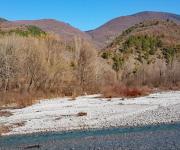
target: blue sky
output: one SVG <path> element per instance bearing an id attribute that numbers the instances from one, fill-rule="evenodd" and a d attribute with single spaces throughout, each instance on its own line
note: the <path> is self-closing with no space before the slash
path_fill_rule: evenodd
<path id="1" fill-rule="evenodd" d="M 0 17 L 2 17 L 11 20 L 23 20 L 49 18 L 55 19 L 66 22 L 82 30 L 88 30 L 93 29 L 114 18 L 120 16 L 128 15 L 142 11 L 160 11 L 169 12 L 173 13 L 180 14 L 180 0 L 0 0 Z"/>

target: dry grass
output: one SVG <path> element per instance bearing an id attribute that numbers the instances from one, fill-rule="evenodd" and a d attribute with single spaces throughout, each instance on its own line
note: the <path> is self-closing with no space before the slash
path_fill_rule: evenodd
<path id="1" fill-rule="evenodd" d="M 0 92 L 0 106 L 2 109 L 9 108 L 23 108 L 29 106 L 30 106 L 36 103 L 41 99 L 51 98 L 58 97 L 58 95 L 54 94 L 54 95 L 51 93 L 47 93 L 35 91 L 33 93 L 33 91 L 31 92 Z"/>
<path id="2" fill-rule="evenodd" d="M 12 115 L 12 113 L 8 111 L 0 111 L 0 117 L 4 117 L 2 116 L 7 117 L 8 117 Z"/>
<path id="3" fill-rule="evenodd" d="M 60 96 L 64 96 L 60 93 L 44 92 L 37 91 L 25 92 L 11 92 L 7 91 L 9 92 L 0 92 L 0 109 L 4 109 L 11 108 L 11 109 L 22 108 L 33 105 L 34 104 L 38 102 L 42 99 L 48 99 L 55 98 Z M 75 100 L 76 97 L 72 97 L 72 100 Z"/>
<path id="4" fill-rule="evenodd" d="M 102 93 L 104 97 L 108 98 L 117 97 L 138 97 L 147 95 L 152 91 L 149 88 L 145 87 L 129 87 L 122 85 L 113 85 L 111 86 L 106 86 L 106 87 L 102 89 Z"/>
<path id="5" fill-rule="evenodd" d="M 73 101 L 76 100 L 77 96 L 73 94 L 69 100 L 69 101 Z"/>
<path id="6" fill-rule="evenodd" d="M 87 113 L 85 112 L 80 112 L 76 115 L 80 117 L 81 116 L 87 116 Z"/>
<path id="7" fill-rule="evenodd" d="M 10 132 L 10 126 L 0 125 L 0 136 L 3 134 Z"/>
<path id="8" fill-rule="evenodd" d="M 2 108 L 21 108 L 32 105 L 34 103 L 35 103 L 36 96 L 33 96 L 33 94 L 26 93 L 12 92 L 5 92 L 7 93 L 2 92 L 0 93 L 1 97 L 0 106 L 2 106 Z"/>
<path id="9" fill-rule="evenodd" d="M 10 132 L 12 128 L 15 128 L 20 127 L 25 125 L 25 122 L 18 122 L 20 123 L 15 123 L 11 125 L 7 126 L 8 125 L 0 125 L 0 136 L 3 134 Z"/>
<path id="10" fill-rule="evenodd" d="M 19 123 L 14 123 L 13 126 L 17 127 L 21 127 L 25 125 L 25 122 L 17 122 Z"/>

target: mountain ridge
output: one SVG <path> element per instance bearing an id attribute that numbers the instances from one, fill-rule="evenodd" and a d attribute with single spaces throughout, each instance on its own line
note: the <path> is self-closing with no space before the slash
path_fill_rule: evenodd
<path id="1" fill-rule="evenodd" d="M 8 20 L 5 19 L 0 17 L 0 22 L 4 22 Z"/>
<path id="2" fill-rule="evenodd" d="M 67 23 L 53 19 L 40 19 L 38 20 L 23 20 L 9 21 L 3 22 L 2 21 L 1 28 L 5 28 L 20 27 L 25 25 L 31 25 L 36 26 L 42 29 L 43 31 L 48 32 L 53 32 L 53 33 L 58 35 L 64 39 L 64 41 L 73 41 L 75 37 L 79 37 L 85 40 L 91 41 L 91 37 L 89 35 L 82 31 L 74 27 Z"/>
<path id="3" fill-rule="evenodd" d="M 180 15 L 177 15 L 172 13 L 162 12 L 144 11 L 145 12 L 141 12 L 131 15 L 118 17 L 111 20 L 99 27 L 93 30 L 87 31 L 86 31 L 98 45 L 101 48 L 105 47 L 107 45 L 112 42 L 113 39 L 122 33 L 122 31 L 134 25 L 147 20 L 156 20 L 154 19 L 161 20 L 166 20 L 168 19 L 180 24 Z"/>
<path id="4" fill-rule="evenodd" d="M 111 20 L 97 28 L 93 30 L 86 31 L 82 31 L 79 29 L 74 27 L 68 23 L 63 22 L 55 19 L 47 19 L 29 20 L 25 20 L 7 21 L 6 19 L 2 19 L 1 26 L 2 27 L 6 28 L 10 28 L 14 26 L 16 27 L 24 25 L 33 25 L 38 27 L 47 32 L 52 32 L 59 35 L 65 41 L 73 41 L 75 37 L 79 37 L 92 43 L 99 49 L 102 49 L 112 42 L 116 37 L 120 35 L 123 31 L 134 25 L 147 20 L 171 20 L 178 24 L 180 24 L 180 15 L 167 12 L 146 11 L 142 11 L 131 15 L 117 17 Z"/>

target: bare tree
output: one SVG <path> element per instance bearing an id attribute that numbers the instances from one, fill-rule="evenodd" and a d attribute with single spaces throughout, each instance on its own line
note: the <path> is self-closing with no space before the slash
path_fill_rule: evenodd
<path id="1" fill-rule="evenodd" d="M 95 84 L 97 77 L 97 58 L 97 54 L 93 46 L 86 42 L 79 39 L 75 39 L 75 49 L 74 53 L 75 63 L 75 74 L 77 82 L 77 84 L 79 87 L 79 91 L 85 93 L 83 92 L 91 91 L 92 88 Z"/>

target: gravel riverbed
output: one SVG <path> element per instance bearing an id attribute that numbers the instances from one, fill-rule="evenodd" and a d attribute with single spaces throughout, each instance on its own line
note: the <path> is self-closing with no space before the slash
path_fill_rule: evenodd
<path id="1" fill-rule="evenodd" d="M 22 109 L 8 110 L 13 116 L 8 116 L 0 117 L 0 125 L 11 126 L 10 132 L 4 134 L 4 135 L 21 134 L 37 133 L 41 132 L 58 131 L 82 130 L 87 129 L 95 129 L 117 127 L 140 126 L 154 124 L 180 122 L 180 91 L 170 91 L 168 92 L 163 92 L 151 94 L 148 96 L 128 99 L 116 98 L 109 99 L 101 98 L 100 95 L 94 95 L 77 97 L 76 100 L 70 100 L 70 98 L 59 98 L 48 100 L 43 100 L 38 103 L 28 107 Z M 82 116 L 78 114 L 83 114 Z"/>
<path id="2" fill-rule="evenodd" d="M 156 109 L 148 111 L 146 111 L 142 113 L 131 116 L 125 118 L 121 118 L 119 121 L 118 126 L 141 126 L 157 124 L 168 123 L 180 122 L 180 104 L 175 104 L 177 105 L 166 106 L 168 107 L 160 106 Z"/>

